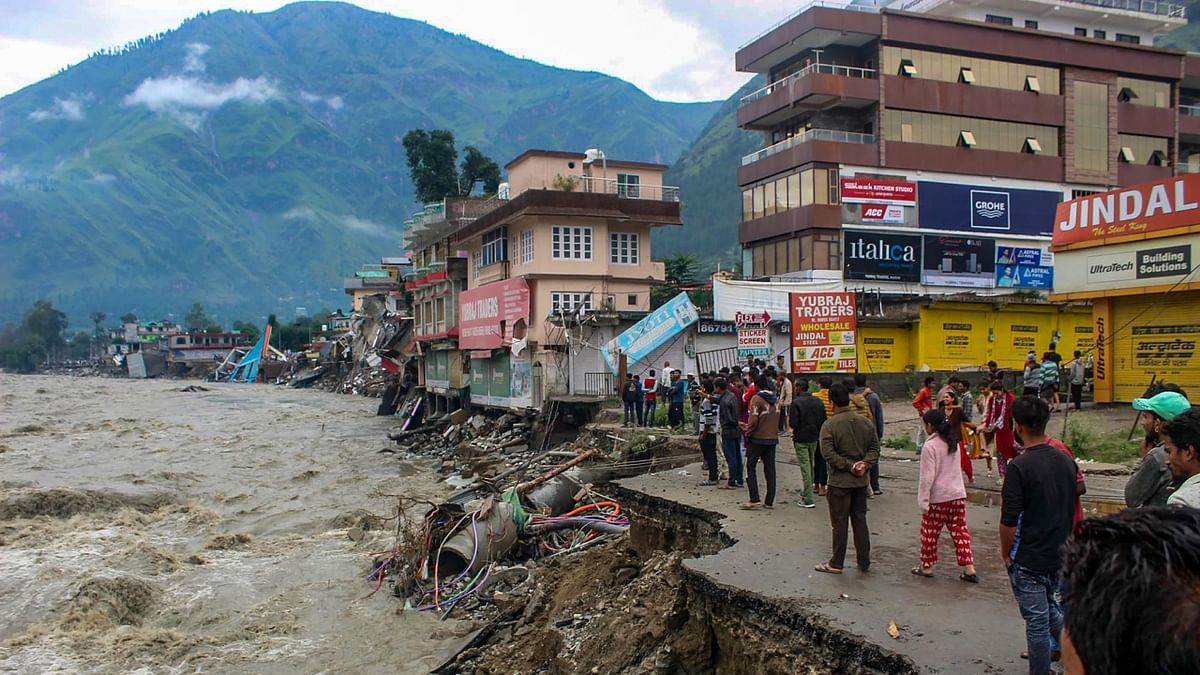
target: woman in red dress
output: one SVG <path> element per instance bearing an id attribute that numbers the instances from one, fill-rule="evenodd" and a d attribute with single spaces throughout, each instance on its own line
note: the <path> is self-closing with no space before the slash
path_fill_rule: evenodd
<path id="1" fill-rule="evenodd" d="M 990 385 L 991 395 L 988 404 L 983 426 L 984 431 L 994 433 L 999 472 L 1002 480 L 1006 474 L 1007 463 L 1016 457 L 1014 446 L 1014 436 L 1011 419 L 1011 412 L 1012 404 L 1015 398 L 1013 394 L 1007 391 L 1002 381 L 996 380 Z"/>

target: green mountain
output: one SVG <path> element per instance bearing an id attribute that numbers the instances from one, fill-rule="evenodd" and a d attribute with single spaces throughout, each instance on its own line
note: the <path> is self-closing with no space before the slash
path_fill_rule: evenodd
<path id="1" fill-rule="evenodd" d="M 736 109 L 741 98 L 765 85 L 764 76 L 756 76 L 723 103 L 692 145 L 666 173 L 665 182 L 679 186 L 683 203 L 683 228 L 656 228 L 653 240 L 655 255 L 691 254 L 708 262 L 724 264 L 727 270 L 730 263 L 740 264 L 740 249 L 738 245 L 738 225 L 741 219 L 741 201 L 736 179 L 736 170 L 743 156 L 761 148 L 761 134 L 743 131 L 736 126 Z"/>
<path id="2" fill-rule="evenodd" d="M 275 310 L 289 316 L 294 307 L 345 306 L 340 279 L 362 264 L 400 251 L 401 224 L 415 206 L 400 138 L 412 127 L 452 129 L 460 144 L 474 144 L 502 164 L 528 148 L 579 149 L 601 147 L 611 157 L 673 163 L 710 119 L 720 102 L 683 104 L 657 101 L 627 82 L 598 73 L 563 70 L 517 58 L 430 25 L 335 3 L 298 3 L 267 14 L 224 11 L 201 15 L 171 31 L 92 58 L 0 100 L 0 312 L 10 317 L 44 296 L 67 311 L 77 326 L 91 309 L 114 315 L 133 310 L 146 317 L 182 312 L 197 300 L 219 319 L 254 318 Z"/>

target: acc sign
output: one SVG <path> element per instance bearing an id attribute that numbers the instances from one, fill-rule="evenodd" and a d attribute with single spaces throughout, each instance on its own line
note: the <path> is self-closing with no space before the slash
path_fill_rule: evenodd
<path id="1" fill-rule="evenodd" d="M 876 222 L 894 224 L 900 224 L 904 222 L 904 207 L 898 205 L 882 204 L 864 204 L 861 208 L 861 219 L 865 222 Z"/>

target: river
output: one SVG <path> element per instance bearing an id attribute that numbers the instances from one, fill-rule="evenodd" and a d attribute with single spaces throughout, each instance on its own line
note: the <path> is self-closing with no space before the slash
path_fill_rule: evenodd
<path id="1" fill-rule="evenodd" d="M 374 417 L 375 400 L 274 386 L 203 384 L 209 391 L 179 391 L 193 382 L 0 375 L 0 672 L 189 673 L 197 672 L 312 673 L 419 673 L 434 667 L 469 627 L 425 614 L 398 611 L 401 603 L 384 591 L 369 598 L 370 551 L 390 546 L 389 532 L 377 529 L 360 538 L 357 528 L 366 514 L 392 515 L 397 494 L 436 500 L 447 489 L 424 467 L 380 452 L 394 419 Z"/>

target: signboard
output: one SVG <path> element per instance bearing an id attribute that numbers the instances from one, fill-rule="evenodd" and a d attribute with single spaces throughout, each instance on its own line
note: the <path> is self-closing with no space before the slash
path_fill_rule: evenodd
<path id="1" fill-rule="evenodd" d="M 861 208 L 861 221 L 868 223 L 877 222 L 891 224 L 903 224 L 905 221 L 905 211 L 903 207 L 898 205 L 874 204 L 863 204 Z"/>
<path id="2" fill-rule="evenodd" d="M 926 235 L 923 239 L 924 243 L 923 260 L 923 283 L 936 285 L 987 288 L 995 285 L 995 240 L 986 238 Z"/>
<path id="3" fill-rule="evenodd" d="M 858 369 L 856 335 L 856 298 L 853 292 L 831 293 L 793 293 L 789 296 L 792 357 L 792 373 L 831 372 L 854 372 Z"/>
<path id="4" fill-rule="evenodd" d="M 736 327 L 733 322 L 708 320 L 700 320 L 697 325 L 697 333 L 701 335 L 731 335 L 736 334 Z"/>
<path id="5" fill-rule="evenodd" d="M 1200 174 L 1186 174 L 1176 177 L 1092 195 L 1064 202 L 1057 207 L 1054 221 L 1053 244 L 1059 246 L 1084 242 L 1102 242 L 1109 238 L 1161 232 L 1200 224 L 1200 178 Z"/>
<path id="6" fill-rule="evenodd" d="M 749 357 L 768 357 L 771 352 L 771 342 L 769 330 L 767 326 L 770 320 L 770 315 L 766 312 L 748 313 L 738 312 L 735 316 L 735 322 L 737 333 L 737 355 L 740 360 Z"/>
<path id="7" fill-rule="evenodd" d="M 997 246 L 996 251 L 996 260 L 998 264 L 1032 266 L 1051 265 L 1052 261 L 1043 262 L 1043 257 L 1053 255 L 1045 253 L 1040 249 L 1034 248 L 1025 248 L 1009 246 Z"/>
<path id="8" fill-rule="evenodd" d="M 500 347 L 524 335 L 513 335 L 518 322 L 527 322 L 530 309 L 529 290 L 524 278 L 514 278 L 462 291 L 460 295 L 459 330 L 458 347 L 465 350 L 491 349 Z"/>
<path id="9" fill-rule="evenodd" d="M 885 180 L 868 178 L 844 177 L 840 179 L 841 201 L 845 203 L 871 203 L 888 204 L 904 206 L 915 206 L 917 202 L 917 184 L 901 180 Z"/>
<path id="10" fill-rule="evenodd" d="M 844 278 L 851 279 L 918 283 L 921 279 L 922 255 L 922 240 L 920 235 L 878 231 L 859 231 L 843 230 Z"/>
<path id="11" fill-rule="evenodd" d="M 698 321 L 699 317 L 696 307 L 692 304 L 686 292 L 682 292 L 601 347 L 601 354 L 613 374 L 618 373 L 617 352 L 623 352 L 631 362 L 644 360 L 656 349 L 689 326 Z"/>
<path id="12" fill-rule="evenodd" d="M 1054 254 L 1040 249 L 1010 246 L 997 246 L 996 251 L 995 284 L 997 288 L 1020 288 L 1050 290 L 1053 286 L 1054 276 Z"/>
<path id="13" fill-rule="evenodd" d="M 1055 210 L 1063 196 L 1057 191 L 921 181 L 919 187 L 921 199 L 918 210 L 920 227 L 930 229 L 1048 236 L 1054 230 Z"/>
<path id="14" fill-rule="evenodd" d="M 1196 262 L 1193 251 L 1200 243 L 1200 235 L 1184 236 L 1107 245 L 1103 247 L 1062 251 L 1057 254 L 1058 279 L 1054 289 L 1058 292 L 1085 292 L 1149 286 L 1169 285 L 1189 277 Z"/>

